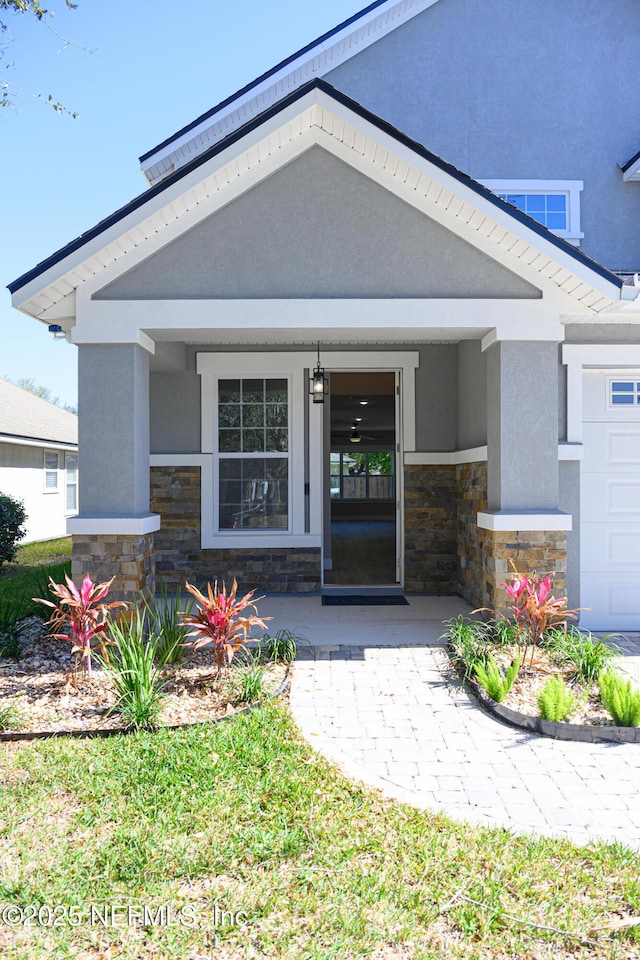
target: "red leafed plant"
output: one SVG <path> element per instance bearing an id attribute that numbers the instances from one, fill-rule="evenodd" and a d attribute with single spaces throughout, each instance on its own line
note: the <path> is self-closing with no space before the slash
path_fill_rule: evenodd
<path id="1" fill-rule="evenodd" d="M 72 641 L 72 653 L 80 655 L 81 663 L 89 677 L 91 673 L 91 655 L 94 642 L 100 647 L 101 653 L 105 652 L 105 634 L 109 627 L 109 616 L 112 609 L 129 607 L 125 601 L 117 601 L 107 604 L 102 602 L 108 593 L 114 578 L 107 582 L 96 585 L 87 574 L 80 588 L 65 574 L 66 585 L 58 584 L 50 577 L 49 580 L 51 593 L 60 600 L 59 605 L 42 598 L 33 598 L 35 602 L 51 607 L 53 611 L 49 620 L 52 637 Z"/>
<path id="2" fill-rule="evenodd" d="M 541 577 L 534 571 L 530 574 L 519 574 L 514 563 L 510 560 L 513 572 L 509 583 L 501 583 L 511 600 L 508 616 L 498 610 L 489 610 L 492 614 L 500 617 L 509 622 L 513 622 L 519 642 L 524 641 L 523 662 L 528 648 L 531 647 L 531 664 L 533 659 L 538 642 L 549 629 L 555 627 L 567 627 L 567 620 L 576 618 L 576 611 L 567 609 L 567 597 L 556 598 L 551 595 L 552 585 L 552 574 Z M 480 608 L 485 611 L 490 608 Z"/>
<path id="3" fill-rule="evenodd" d="M 224 581 L 220 590 L 216 580 L 213 589 L 208 582 L 206 596 L 188 582 L 184 585 L 196 600 L 196 609 L 179 614 L 184 625 L 193 629 L 186 635 L 195 639 L 185 642 L 184 646 L 190 646 L 195 650 L 212 644 L 214 661 L 219 671 L 230 662 L 237 650 L 246 644 L 249 631 L 256 626 L 266 628 L 266 621 L 269 617 L 263 619 L 257 616 L 256 603 L 264 597 L 253 599 L 255 589 L 237 599 L 237 582 L 235 578 L 231 590 L 227 593 Z M 248 608 L 252 608 L 256 613 L 246 616 L 240 615 Z"/>

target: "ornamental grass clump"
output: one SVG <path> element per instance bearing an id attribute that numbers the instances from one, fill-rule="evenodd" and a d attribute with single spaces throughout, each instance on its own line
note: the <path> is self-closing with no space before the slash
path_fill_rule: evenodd
<path id="1" fill-rule="evenodd" d="M 461 614 L 445 622 L 446 630 L 441 639 L 447 638 L 450 659 L 463 674 L 463 680 L 473 679 L 476 665 L 485 666 L 490 652 L 489 644 L 490 636 L 490 629 L 488 624 L 481 620 L 470 620 Z"/>
<path id="2" fill-rule="evenodd" d="M 34 602 L 52 608 L 48 623 L 51 628 L 50 637 L 70 641 L 72 645 L 72 652 L 78 657 L 87 676 L 91 677 L 91 657 L 95 644 L 104 655 L 106 635 L 109 628 L 111 611 L 115 609 L 126 609 L 129 605 L 124 601 L 115 601 L 108 604 L 103 602 L 108 593 L 114 578 L 107 582 L 96 585 L 87 574 L 79 590 L 69 576 L 65 574 L 66 586 L 58 584 L 50 577 L 49 582 L 50 592 L 61 601 L 57 605 L 49 600 L 33 597 Z"/>
<path id="3" fill-rule="evenodd" d="M 599 679 L 600 695 L 603 703 L 617 726 L 634 727 L 640 726 L 640 689 L 634 688 L 630 679 L 626 680 L 609 670 L 602 673 Z"/>
<path id="4" fill-rule="evenodd" d="M 181 618 L 183 613 L 190 613 L 193 606 L 192 597 L 185 600 L 178 595 L 170 594 L 166 581 L 160 581 L 157 586 L 157 595 L 150 599 L 143 599 L 145 609 L 151 630 L 157 636 L 157 656 L 160 666 L 177 664 L 182 661 L 184 654 L 184 645 L 187 638 L 187 627 Z"/>
<path id="5" fill-rule="evenodd" d="M 541 717 L 545 720 L 558 722 L 567 720 L 575 710 L 577 706 L 577 701 L 572 691 L 568 689 L 562 676 L 555 675 L 548 678 L 544 686 L 537 696 L 537 701 Z"/>
<path id="6" fill-rule="evenodd" d="M 213 589 L 208 582 L 206 595 L 187 582 L 185 586 L 195 599 L 195 609 L 181 612 L 182 621 L 190 630 L 187 636 L 195 639 L 185 641 L 184 646 L 189 646 L 195 651 L 204 647 L 212 647 L 214 662 L 219 672 L 231 662 L 235 653 L 247 644 L 249 632 L 255 627 L 266 629 L 266 621 L 272 618 L 260 618 L 257 614 L 256 603 L 264 597 L 253 599 L 256 590 L 252 590 L 241 598 L 237 598 L 237 582 L 234 578 L 231 590 L 227 593 L 225 582 L 220 589 L 216 580 Z M 243 615 L 246 609 L 253 609 L 255 614 Z"/>
<path id="7" fill-rule="evenodd" d="M 544 646 L 552 652 L 557 661 L 570 667 L 572 679 L 588 684 L 596 682 L 603 671 L 610 663 L 614 657 L 621 652 L 614 644 L 608 642 L 610 637 L 606 637 L 601 640 L 595 637 L 588 631 L 582 631 L 573 626 L 565 631 L 560 629 L 550 632 L 544 639 Z"/>
<path id="8" fill-rule="evenodd" d="M 491 653 L 485 665 L 478 663 L 474 667 L 476 680 L 485 690 L 491 699 L 498 703 L 503 701 L 511 689 L 520 669 L 520 660 L 519 655 L 504 672 L 500 667 Z"/>
<path id="9" fill-rule="evenodd" d="M 109 713 L 118 712 L 127 726 L 137 729 L 149 729 L 156 725 L 161 706 L 162 690 L 166 682 L 162 677 L 161 668 L 156 665 L 158 654 L 158 637 L 148 633 L 145 611 L 135 609 L 129 622 L 110 623 L 108 636 L 103 645 L 112 649 L 112 656 L 107 656 L 107 649 L 100 658 L 101 665 L 111 680 L 118 696 L 117 702 Z"/>

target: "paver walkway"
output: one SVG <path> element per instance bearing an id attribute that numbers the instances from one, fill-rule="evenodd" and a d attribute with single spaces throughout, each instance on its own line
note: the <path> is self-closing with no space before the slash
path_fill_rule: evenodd
<path id="1" fill-rule="evenodd" d="M 395 608 L 358 608 L 366 623 L 367 642 L 362 642 L 362 625 L 351 612 L 353 631 L 343 634 L 349 620 L 333 632 L 336 643 L 327 643 L 326 608 L 319 614 L 307 613 L 313 648 L 296 663 L 291 699 L 293 714 L 304 736 L 323 755 L 337 763 L 346 775 L 416 807 L 444 812 L 456 819 L 523 832 L 565 837 L 583 845 L 593 839 L 616 840 L 640 850 L 640 744 L 588 744 L 554 740 L 528 734 L 503 725 L 484 713 L 460 686 L 448 667 L 448 660 L 434 629 L 423 629 L 424 644 L 398 645 L 385 634 L 384 622 L 393 624 L 392 634 L 398 636 Z M 627 644 L 631 667 L 639 662 L 640 644 L 635 640 Z M 418 627 L 417 618 L 411 617 L 411 637 Z M 351 643 L 336 642 L 343 636 L 351 636 Z"/>

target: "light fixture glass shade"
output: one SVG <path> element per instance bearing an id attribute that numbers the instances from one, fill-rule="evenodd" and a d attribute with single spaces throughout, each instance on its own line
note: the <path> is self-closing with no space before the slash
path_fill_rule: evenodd
<path id="1" fill-rule="evenodd" d="M 356 426 L 354 425 L 351 429 L 350 441 L 353 443 L 357 443 L 361 442 L 361 438 L 359 434 Z"/>
<path id="2" fill-rule="evenodd" d="M 324 403 L 324 398 L 328 393 L 328 378 L 325 376 L 324 369 L 320 366 L 319 357 L 318 361 L 311 377 L 309 391 L 313 398 L 313 403 Z"/>

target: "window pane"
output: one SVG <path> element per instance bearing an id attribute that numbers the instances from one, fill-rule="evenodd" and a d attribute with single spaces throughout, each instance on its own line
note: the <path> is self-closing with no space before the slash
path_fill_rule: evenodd
<path id="1" fill-rule="evenodd" d="M 539 195 L 532 194 L 527 196 L 527 209 L 529 213 L 539 212 L 540 213 L 544 213 L 546 196 L 541 194 Z"/>
<path id="2" fill-rule="evenodd" d="M 566 218 L 564 213 L 556 213 L 552 212 L 546 214 L 546 221 L 545 225 L 550 229 L 566 229 Z"/>
<path id="3" fill-rule="evenodd" d="M 233 430 L 223 429 L 219 431 L 219 450 L 222 452 L 240 452 L 241 438 L 241 434 L 240 430 Z"/>
<path id="4" fill-rule="evenodd" d="M 220 459 L 220 482 L 219 529 L 288 529 L 288 458 L 252 458 L 247 459 Z"/>
<path id="5" fill-rule="evenodd" d="M 264 380 L 259 379 L 242 380 L 242 403 L 264 403 Z"/>
<path id="6" fill-rule="evenodd" d="M 633 394 L 614 394 L 612 397 L 612 402 L 614 405 L 627 404 L 634 404 L 634 398 Z"/>
<path id="7" fill-rule="evenodd" d="M 66 501 L 65 505 L 67 513 L 68 512 L 77 510 L 77 488 L 75 484 L 67 484 L 66 489 Z"/>
<path id="8" fill-rule="evenodd" d="M 564 213 L 566 210 L 566 196 L 561 194 L 550 194 L 546 196 L 547 206 L 547 210 L 552 211 L 561 211 Z"/>
<path id="9" fill-rule="evenodd" d="M 633 392 L 634 387 L 633 382 L 629 381 L 624 382 L 612 382 L 612 390 L 615 392 Z"/>
<path id="10" fill-rule="evenodd" d="M 219 380 L 219 403 L 239 403 L 241 398 L 240 380 Z"/>
<path id="11" fill-rule="evenodd" d="M 241 408 L 239 403 L 234 404 L 229 403 L 219 405 L 219 426 L 229 428 L 236 427 L 240 427 L 241 419 Z"/>

